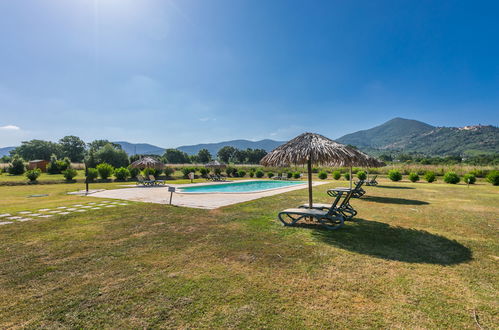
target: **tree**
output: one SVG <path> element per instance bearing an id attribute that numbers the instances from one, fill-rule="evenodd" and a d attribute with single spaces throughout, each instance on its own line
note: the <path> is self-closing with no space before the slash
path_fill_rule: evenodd
<path id="1" fill-rule="evenodd" d="M 119 149 L 112 145 L 113 144 L 108 143 L 95 152 L 95 159 L 98 164 L 105 163 L 109 164 L 116 168 L 121 167 L 126 167 L 129 163 L 128 156 L 124 150 Z"/>
<path id="2" fill-rule="evenodd" d="M 201 163 L 206 163 L 212 160 L 212 156 L 210 152 L 206 149 L 200 149 L 198 153 L 198 161 Z"/>
<path id="3" fill-rule="evenodd" d="M 221 161 L 227 163 L 232 160 L 232 158 L 235 152 L 236 152 L 236 148 L 235 148 L 231 146 L 225 146 L 218 151 L 217 156 Z"/>
<path id="4" fill-rule="evenodd" d="M 103 147 L 107 144 L 111 144 L 115 149 L 123 150 L 122 149 L 121 145 L 114 143 L 111 142 L 107 140 L 95 140 L 89 143 L 88 144 L 89 150 L 96 152 L 98 150 Z"/>
<path id="5" fill-rule="evenodd" d="M 164 160 L 166 163 L 177 164 L 190 163 L 190 160 L 188 155 L 180 150 L 176 149 L 166 149 L 164 154 L 163 156 Z"/>
<path id="6" fill-rule="evenodd" d="M 79 137 L 73 136 L 66 136 L 59 140 L 62 156 L 67 157 L 73 162 L 82 162 L 84 158 L 85 154 L 85 149 L 86 145 L 84 141 L 82 141 Z"/>
<path id="7" fill-rule="evenodd" d="M 24 173 L 25 171 L 25 167 L 23 158 L 18 155 L 15 155 L 12 159 L 12 161 L 7 169 L 9 174 L 16 175 L 20 175 Z"/>
<path id="8" fill-rule="evenodd" d="M 39 159 L 44 160 L 49 160 L 51 155 L 54 154 L 60 157 L 61 155 L 61 149 L 59 144 L 53 142 L 40 140 L 31 140 L 29 141 L 23 141 L 21 145 L 10 151 L 10 155 L 18 155 L 26 160 L 35 160 Z"/>

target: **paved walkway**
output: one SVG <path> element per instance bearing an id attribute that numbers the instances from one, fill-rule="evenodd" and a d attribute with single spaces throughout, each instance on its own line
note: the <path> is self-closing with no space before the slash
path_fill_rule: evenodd
<path id="1" fill-rule="evenodd" d="M 220 207 L 248 201 L 296 190 L 308 188 L 305 182 L 304 184 L 295 185 L 262 192 L 242 193 L 202 193 L 197 194 L 187 193 L 179 193 L 177 192 L 173 194 L 172 203 L 174 205 L 194 208 L 209 209 L 215 209 Z M 164 204 L 169 204 L 170 193 L 168 191 L 168 187 L 136 187 L 120 189 L 107 190 L 90 195 L 88 197 L 108 198 Z M 184 185 L 169 185 L 177 188 L 191 186 L 209 185 L 215 183 L 210 182 Z M 313 182 L 314 186 L 329 183 L 327 182 Z"/>
<path id="2" fill-rule="evenodd" d="M 7 225 L 20 222 L 30 221 L 57 216 L 67 215 L 73 213 L 79 213 L 106 208 L 111 208 L 121 206 L 129 205 L 128 203 L 120 201 L 110 201 L 104 200 L 104 201 L 84 203 L 82 204 L 76 204 L 68 207 L 62 206 L 50 209 L 49 208 L 41 209 L 34 211 L 22 211 L 11 214 L 7 213 L 0 214 L 0 225 Z"/>

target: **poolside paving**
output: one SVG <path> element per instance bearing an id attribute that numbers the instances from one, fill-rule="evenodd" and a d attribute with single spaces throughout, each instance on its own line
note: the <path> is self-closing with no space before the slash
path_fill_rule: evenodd
<path id="1" fill-rule="evenodd" d="M 305 183 L 261 192 L 239 193 L 186 193 L 174 192 L 172 200 L 172 204 L 178 206 L 206 209 L 215 209 L 221 207 L 244 202 L 300 189 L 305 189 L 309 186 Z M 107 190 L 95 193 L 88 197 L 121 199 L 124 200 L 155 203 L 162 204 L 169 204 L 170 194 L 168 191 L 168 186 L 164 187 L 138 187 Z M 176 185 L 169 185 L 177 188 L 193 186 L 208 185 L 213 185 L 213 182 L 190 184 Z M 314 187 L 328 182 L 313 182 Z M 255 181 L 253 180 L 243 180 L 246 181 Z"/>

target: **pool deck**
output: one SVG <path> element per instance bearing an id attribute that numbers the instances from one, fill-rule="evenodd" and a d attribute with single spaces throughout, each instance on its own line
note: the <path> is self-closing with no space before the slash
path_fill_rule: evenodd
<path id="1" fill-rule="evenodd" d="M 301 189 L 305 189 L 309 186 L 305 183 L 258 192 L 238 193 L 184 193 L 174 192 L 172 200 L 173 205 L 193 208 L 210 209 L 214 209 L 225 206 L 239 203 Z M 100 198 L 108 198 L 163 204 L 169 204 L 170 193 L 168 191 L 168 186 L 165 187 L 138 187 L 108 190 L 95 193 L 88 196 Z M 169 186 L 177 188 L 193 186 L 212 185 L 216 183 L 210 182 L 205 183 L 189 184 L 177 185 L 173 184 Z M 329 182 L 313 182 L 314 186 L 325 184 Z M 242 180 L 233 182 L 254 181 L 256 180 Z M 222 184 L 228 182 L 219 182 Z"/>

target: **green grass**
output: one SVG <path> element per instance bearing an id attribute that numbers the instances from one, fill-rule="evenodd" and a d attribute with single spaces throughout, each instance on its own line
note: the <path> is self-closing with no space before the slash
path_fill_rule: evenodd
<path id="1" fill-rule="evenodd" d="M 329 232 L 316 227 L 289 228 L 280 226 L 276 220 L 277 210 L 300 204 L 308 198 L 305 189 L 210 211 L 135 202 L 129 206 L 10 225 L 0 227 L 0 327 L 57 328 L 199 328 L 476 328 L 474 312 L 483 328 L 494 328 L 499 322 L 497 314 L 499 243 L 497 223 L 499 212 L 499 187 L 481 184 L 468 188 L 464 185 L 393 183 L 383 182 L 381 187 L 368 187 L 366 197 L 352 202 L 359 212 L 358 218 L 338 231 Z M 0 187 L 0 213 L 23 206 L 29 208 L 24 196 L 32 193 L 34 189 L 52 189 L 50 199 L 36 201 L 36 208 L 93 199 L 64 195 L 71 185 L 59 185 Z M 314 199 L 323 202 L 331 201 L 324 191 L 338 183 L 314 188 Z"/>

